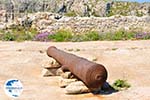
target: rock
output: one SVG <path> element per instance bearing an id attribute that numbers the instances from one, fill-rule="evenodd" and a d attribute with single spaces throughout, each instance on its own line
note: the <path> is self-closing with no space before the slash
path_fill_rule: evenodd
<path id="1" fill-rule="evenodd" d="M 6 28 L 5 26 L 7 26 L 3 23 L 0 23 L 0 30 L 2 30 Z"/>
<path id="2" fill-rule="evenodd" d="M 64 73 L 61 68 L 58 68 L 56 72 L 56 75 L 59 76 L 60 76 Z"/>
<path id="3" fill-rule="evenodd" d="M 43 69 L 42 72 L 42 76 L 44 77 L 51 76 L 52 75 L 48 69 Z"/>
<path id="4" fill-rule="evenodd" d="M 54 16 L 55 17 L 53 18 L 58 20 L 62 18 L 62 15 L 57 14 Z"/>
<path id="5" fill-rule="evenodd" d="M 42 64 L 42 67 L 48 69 L 48 68 L 50 69 L 53 68 L 51 69 L 56 68 L 60 68 L 61 66 L 55 59 L 51 58 L 50 57 L 50 61 L 47 61 Z"/>
<path id="6" fill-rule="evenodd" d="M 67 79 L 61 78 L 59 81 L 59 85 L 61 88 L 65 88 L 67 86 L 71 83 L 77 81 L 77 79 Z"/>
<path id="7" fill-rule="evenodd" d="M 71 72 L 65 72 L 61 74 L 61 77 L 65 79 L 67 79 L 71 78 L 72 74 Z"/>
<path id="8" fill-rule="evenodd" d="M 57 76 L 57 74 L 56 74 L 58 69 L 43 69 L 42 72 L 42 76 L 44 77 L 53 76 Z"/>
<path id="9" fill-rule="evenodd" d="M 12 28 L 17 27 L 16 23 L 12 22 L 10 22 L 6 24 L 6 28 L 9 29 L 14 29 Z"/>
<path id="10" fill-rule="evenodd" d="M 75 94 L 88 93 L 89 91 L 89 90 L 86 86 L 82 81 L 76 81 L 78 82 L 73 82 L 70 84 L 65 88 L 66 94 Z"/>
<path id="11" fill-rule="evenodd" d="M 41 19 L 41 21 L 40 19 L 38 23 L 37 21 L 37 26 L 45 28 L 53 23 L 53 21 L 51 20 Z"/>

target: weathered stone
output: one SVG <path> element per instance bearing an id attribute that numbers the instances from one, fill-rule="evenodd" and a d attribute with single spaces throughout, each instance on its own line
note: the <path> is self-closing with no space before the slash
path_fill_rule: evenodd
<path id="1" fill-rule="evenodd" d="M 61 74 L 61 77 L 65 79 L 67 79 L 71 78 L 72 74 L 71 72 L 65 72 Z"/>
<path id="2" fill-rule="evenodd" d="M 58 68 L 56 72 L 56 75 L 59 76 L 60 76 L 64 73 L 61 68 Z"/>
<path id="3" fill-rule="evenodd" d="M 71 83 L 77 81 L 77 79 L 68 79 L 60 78 L 59 82 L 59 86 L 62 88 L 64 88 L 70 84 Z"/>
<path id="4" fill-rule="evenodd" d="M 54 76 L 61 76 L 63 73 L 64 75 L 64 73 L 61 68 L 44 68 L 42 71 L 42 75 L 43 77 Z"/>
<path id="5" fill-rule="evenodd" d="M 17 26 L 16 23 L 12 22 L 8 22 L 10 23 L 7 23 L 5 27 L 8 29 L 11 29 Z"/>
<path id="6" fill-rule="evenodd" d="M 60 68 L 61 66 L 55 59 L 51 58 L 50 59 L 50 60 L 43 63 L 42 66 L 44 68 L 50 68 L 48 69 L 53 68 Z"/>
<path id="7" fill-rule="evenodd" d="M 6 28 L 4 23 L 0 23 L 0 30 L 5 29 Z"/>
<path id="8" fill-rule="evenodd" d="M 73 82 L 70 84 L 65 88 L 66 94 L 78 94 L 85 93 L 89 92 L 89 90 L 86 86 L 82 81 L 76 81 L 78 82 Z"/>
<path id="9" fill-rule="evenodd" d="M 56 76 L 57 69 L 43 69 L 42 72 L 42 76 L 45 77 L 52 76 Z"/>

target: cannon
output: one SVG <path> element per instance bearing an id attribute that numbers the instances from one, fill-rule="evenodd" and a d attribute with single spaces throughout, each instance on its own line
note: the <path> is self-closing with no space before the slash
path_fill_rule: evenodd
<path id="1" fill-rule="evenodd" d="M 88 61 L 87 59 L 80 57 L 77 56 L 73 54 L 64 52 L 64 51 L 58 49 L 54 46 L 50 46 L 47 50 L 47 54 L 48 56 L 53 58 L 62 65 L 62 69 L 65 70 L 69 70 L 71 72 L 86 85 L 89 89 L 90 90 L 92 91 L 99 90 L 106 81 L 107 77 L 107 71 L 103 65 L 95 63 L 96 62 Z"/>

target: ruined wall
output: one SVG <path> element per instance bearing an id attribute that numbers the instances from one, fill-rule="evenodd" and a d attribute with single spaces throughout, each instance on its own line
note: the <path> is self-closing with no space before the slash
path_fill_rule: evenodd
<path id="1" fill-rule="evenodd" d="M 120 30 L 123 30 L 137 32 L 150 32 L 150 17 L 148 16 L 139 17 L 135 16 L 123 16 L 115 15 L 117 16 L 107 17 L 62 17 L 62 18 L 58 20 L 54 19 L 51 15 L 49 18 L 45 19 L 36 20 L 35 23 L 33 20 L 34 26 L 36 26 L 41 31 L 54 31 L 60 29 L 67 29 L 71 30 L 75 33 L 84 33 L 88 31 L 99 31 L 100 33 L 113 32 Z"/>
<path id="2" fill-rule="evenodd" d="M 106 0 L 1 0 L 0 3 L 0 24 L 0 29 L 2 29 L 9 26 L 9 24 L 13 24 L 22 23 L 26 16 L 30 17 L 28 19 L 33 22 L 31 26 L 36 28 L 40 31 L 46 31 L 44 30 L 53 31 L 60 29 L 70 29 L 76 33 L 84 33 L 84 32 L 93 30 L 94 31 L 98 31 L 103 33 L 108 32 L 113 32 L 121 29 L 129 31 L 144 32 L 150 32 L 150 15 L 149 17 L 150 9 L 150 3 L 138 3 L 132 2 L 134 3 L 128 2 L 106 2 Z M 6 24 L 6 18 L 5 14 L 7 13 L 8 19 L 13 19 L 13 15 L 12 12 L 16 13 L 14 14 L 15 15 L 14 22 L 8 21 Z M 11 8 L 12 6 L 6 6 L 9 5 L 14 5 L 14 12 Z M 61 15 L 55 16 L 56 13 Z M 17 14 L 24 14 L 21 16 Z M 65 17 L 65 16 L 69 16 L 70 17 Z"/>
<path id="3" fill-rule="evenodd" d="M 136 17 L 138 16 L 123 16 L 117 15 L 109 17 L 60 17 L 60 19 L 57 19 L 55 14 L 54 13 L 44 12 L 42 13 L 41 12 L 37 13 L 28 15 L 28 17 L 19 18 L 13 21 L 14 22 L 2 23 L 0 25 L 0 29 L 8 29 L 12 27 L 10 26 L 23 25 L 24 25 L 24 22 L 27 23 L 29 22 L 31 24 L 32 28 L 34 28 L 38 29 L 39 32 L 46 31 L 53 32 L 60 29 L 64 29 L 71 30 L 75 33 L 81 33 L 79 34 L 85 33 L 88 31 L 97 31 L 101 33 L 114 32 L 121 30 L 136 32 L 150 32 L 150 16 Z"/>

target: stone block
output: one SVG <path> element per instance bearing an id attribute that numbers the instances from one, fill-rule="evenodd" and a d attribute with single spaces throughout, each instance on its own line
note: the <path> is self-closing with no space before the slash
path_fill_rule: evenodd
<path id="1" fill-rule="evenodd" d="M 60 68 L 61 66 L 55 59 L 51 58 L 50 59 L 50 60 L 43 63 L 42 66 L 44 68 L 49 69 L 53 68 L 51 69 L 56 68 Z"/>
<path id="2" fill-rule="evenodd" d="M 90 92 L 88 88 L 86 86 L 82 81 L 76 81 L 78 82 L 73 82 L 68 85 L 65 89 L 65 93 L 68 94 L 77 94 L 86 93 Z"/>
<path id="3" fill-rule="evenodd" d="M 77 79 L 68 79 L 60 78 L 59 82 L 59 86 L 62 88 L 64 88 L 70 84 L 71 83 L 77 81 Z"/>

